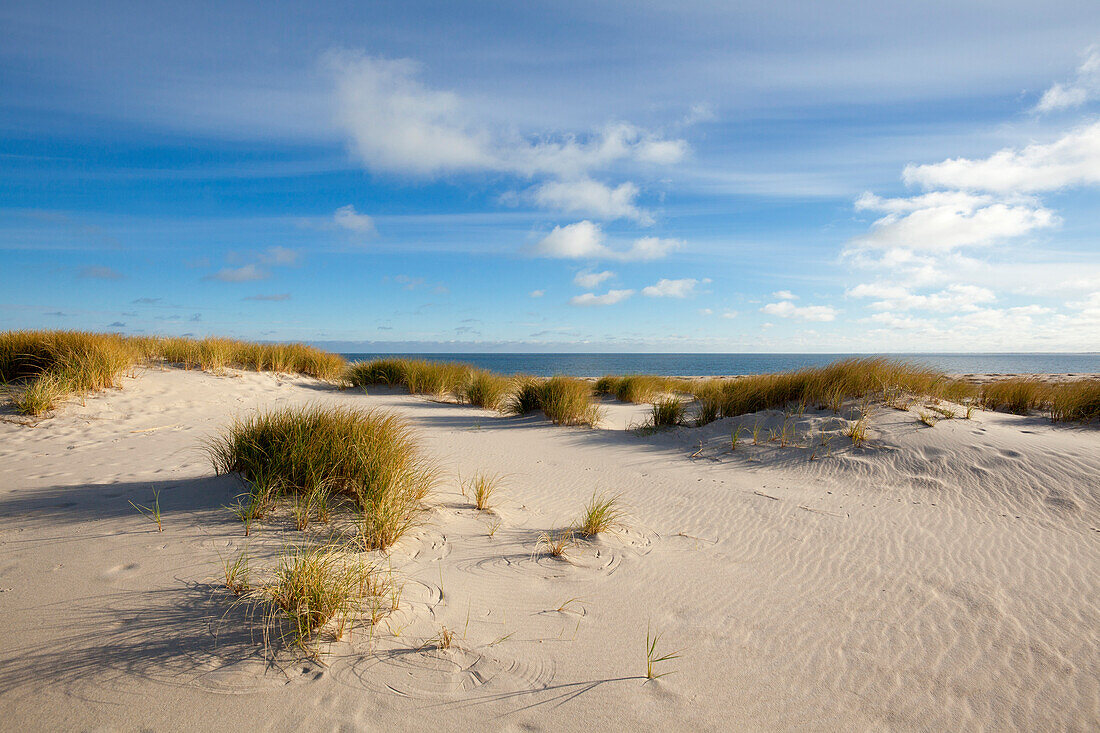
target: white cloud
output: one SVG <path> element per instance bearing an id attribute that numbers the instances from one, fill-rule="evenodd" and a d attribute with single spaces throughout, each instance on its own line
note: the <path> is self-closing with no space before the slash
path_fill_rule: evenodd
<path id="1" fill-rule="evenodd" d="M 682 245 L 681 240 L 650 237 L 636 239 L 627 249 L 612 249 L 605 244 L 605 237 L 599 225 L 586 220 L 565 226 L 558 226 L 529 250 L 533 256 L 563 259 L 579 259 L 633 261 L 639 261 L 660 259 Z"/>
<path id="2" fill-rule="evenodd" d="M 662 278 L 656 283 L 643 289 L 642 294 L 647 297 L 662 297 L 685 298 L 694 294 L 696 285 L 700 282 L 696 279 L 691 278 L 681 279 L 666 279 Z"/>
<path id="3" fill-rule="evenodd" d="M 624 252 L 616 253 L 618 259 L 629 260 L 653 260 L 665 257 L 672 251 L 683 246 L 682 240 L 670 238 L 645 237 L 634 240 L 629 250 Z"/>
<path id="4" fill-rule="evenodd" d="M 1092 47 L 1087 50 L 1085 61 L 1078 67 L 1074 81 L 1065 84 L 1056 83 L 1044 92 L 1040 100 L 1032 110 L 1037 113 L 1042 114 L 1074 107 L 1078 107 L 1100 95 L 1100 50 Z"/>
<path id="5" fill-rule="evenodd" d="M 667 140 L 628 123 L 610 123 L 581 142 L 575 136 L 551 136 L 542 132 L 534 141 L 502 131 L 502 127 L 478 116 L 468 103 L 452 92 L 430 89 L 417 80 L 418 65 L 411 60 L 378 58 L 355 52 L 343 51 L 329 54 L 327 60 L 335 78 L 339 120 L 352 138 L 354 151 L 370 169 L 425 177 L 456 172 L 495 171 L 529 176 L 541 174 L 574 179 L 624 160 L 663 165 L 678 163 L 688 151 L 684 140 Z"/>
<path id="6" fill-rule="evenodd" d="M 475 128 L 467 118 L 456 94 L 427 89 L 416 79 L 417 65 L 412 60 L 375 58 L 352 52 L 331 53 L 327 60 L 335 73 L 339 118 L 351 136 L 355 152 L 371 169 L 414 175 L 428 175 L 458 170 L 494 169 L 499 165 L 490 149 L 491 145 L 487 132 Z"/>
<path id="7" fill-rule="evenodd" d="M 573 282 L 578 286 L 587 289 L 595 289 L 603 282 L 614 277 L 614 273 L 610 271 L 604 271 L 596 273 L 586 270 L 582 270 L 575 275 Z"/>
<path id="8" fill-rule="evenodd" d="M 783 300 L 797 300 L 798 296 L 793 294 L 790 290 L 781 290 L 773 293 L 773 297 Z"/>
<path id="9" fill-rule="evenodd" d="M 253 264 L 249 264 L 236 268 L 225 268 L 215 273 L 205 276 L 203 280 L 215 280 L 225 282 L 242 282 L 260 280 L 268 278 L 270 274 Z"/>
<path id="10" fill-rule="evenodd" d="M 996 301 L 996 295 L 987 288 L 964 284 L 954 284 L 941 291 L 924 295 L 912 293 L 907 287 L 877 283 L 859 284 L 846 292 L 848 296 L 858 298 L 872 298 L 877 300 L 869 304 L 870 309 L 889 312 L 897 311 L 922 310 L 944 312 L 962 312 L 980 310 L 980 304 Z"/>
<path id="11" fill-rule="evenodd" d="M 1074 185 L 1092 185 L 1100 183 L 1100 122 L 1078 128 L 1049 143 L 1029 145 L 1021 149 L 1003 149 L 984 159 L 973 160 L 965 158 L 948 159 L 939 163 L 905 167 L 903 177 L 906 183 L 919 185 L 925 188 L 945 188 L 972 191 L 985 191 L 1003 194 L 1015 194 L 1051 191 Z"/>
<path id="12" fill-rule="evenodd" d="M 833 307 L 812 305 L 799 307 L 789 300 L 782 300 L 778 302 L 767 304 L 761 308 L 761 312 L 784 318 L 792 318 L 809 321 L 826 322 L 833 321 L 838 313 Z"/>
<path id="13" fill-rule="evenodd" d="M 261 263 L 269 265 L 280 266 L 287 266 L 294 265 L 299 260 L 300 253 L 296 250 L 280 246 L 273 246 L 261 253 L 258 258 Z"/>
<path id="14" fill-rule="evenodd" d="M 634 291 L 629 289 L 623 290 L 611 290 L 602 295 L 597 295 L 591 292 L 576 296 L 570 299 L 571 304 L 577 306 L 602 306 L 611 305 L 622 301 L 633 295 Z"/>
<path id="15" fill-rule="evenodd" d="M 567 259 L 599 258 L 605 255 L 606 251 L 603 234 L 599 226 L 587 220 L 584 220 L 570 225 L 555 227 L 552 232 L 537 243 L 531 252 L 537 256 Z"/>
<path id="16" fill-rule="evenodd" d="M 714 311 L 709 308 L 702 308 L 698 310 L 698 314 L 706 316 L 713 315 Z"/>
<path id="17" fill-rule="evenodd" d="M 848 249 L 891 249 L 948 251 L 962 247 L 986 246 L 1053 226 L 1059 221 L 1053 211 L 1040 206 L 1027 204 L 988 203 L 984 198 L 965 195 L 921 196 L 910 199 L 875 199 L 876 208 L 892 212 L 874 222 L 870 233 L 851 239 Z M 856 204 L 871 208 L 865 196 Z"/>
<path id="18" fill-rule="evenodd" d="M 685 126 L 691 126 L 699 123 L 714 120 L 716 116 L 711 106 L 705 103 L 699 103 L 692 106 L 681 122 Z"/>
<path id="19" fill-rule="evenodd" d="M 533 290 L 529 293 L 529 297 L 534 298 L 542 298 L 545 294 L 545 290 L 538 289 L 540 290 Z"/>
<path id="20" fill-rule="evenodd" d="M 646 226 L 655 223 L 651 213 L 636 206 L 634 201 L 640 191 L 634 183 L 626 182 L 613 189 L 606 185 L 588 178 L 578 180 L 546 182 L 533 190 L 532 196 L 539 206 L 572 214 L 584 215 L 606 220 L 613 220 L 622 218 L 631 219 Z"/>
<path id="21" fill-rule="evenodd" d="M 722 317 L 726 319 L 733 319 L 739 316 L 739 311 L 727 310 L 723 312 Z"/>
<path id="22" fill-rule="evenodd" d="M 369 215 L 358 213 L 352 204 L 337 209 L 334 214 L 334 223 L 341 228 L 364 235 L 372 236 L 377 233 L 373 220 Z"/>

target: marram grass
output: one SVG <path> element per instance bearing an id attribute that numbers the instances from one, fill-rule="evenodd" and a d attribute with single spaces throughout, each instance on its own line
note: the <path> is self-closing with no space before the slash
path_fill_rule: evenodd
<path id="1" fill-rule="evenodd" d="M 313 657 L 319 657 L 323 639 L 339 640 L 349 628 L 362 619 L 364 605 L 371 607 L 370 621 L 375 624 L 387 610 L 393 610 L 396 601 L 391 577 L 350 548 L 329 545 L 293 546 L 283 549 L 271 579 L 257 584 L 246 559 L 226 564 L 226 586 L 237 598 L 233 604 L 249 607 L 251 619 L 259 621 L 266 650 L 273 657 L 282 649 L 289 648 Z"/>
<path id="2" fill-rule="evenodd" d="M 328 510 L 330 502 L 337 498 L 348 502 L 359 515 L 360 539 L 366 549 L 386 549 L 415 523 L 423 502 L 435 483 L 437 473 L 423 455 L 408 424 L 394 414 L 377 410 L 361 411 L 337 407 L 297 407 L 270 410 L 239 419 L 206 446 L 217 474 L 238 473 L 250 486 L 251 497 L 243 510 L 250 521 L 256 515 L 249 507 L 256 505 L 266 508 L 285 500 L 294 504 L 298 512 L 306 511 L 306 525 L 311 511 Z"/>
<path id="3" fill-rule="evenodd" d="M 0 382 L 10 386 L 14 408 L 23 415 L 43 415 L 55 409 L 68 398 L 115 386 L 119 377 L 139 364 L 155 362 L 177 365 L 187 368 L 212 369 L 231 367 L 264 371 L 292 372 L 329 380 L 341 378 L 346 363 L 341 357 L 301 344 L 261 344 L 215 338 L 198 339 L 125 336 L 74 331 L 8 331 L 0 333 Z"/>

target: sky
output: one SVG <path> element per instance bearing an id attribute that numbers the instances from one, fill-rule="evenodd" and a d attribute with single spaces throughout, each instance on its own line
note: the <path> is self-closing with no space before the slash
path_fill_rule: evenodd
<path id="1" fill-rule="evenodd" d="M 47 328 L 315 342 L 343 351 L 867 352 L 1100 351 L 1100 5 L 1088 1 L 908 2 L 420 2 L 101 2 L 0 3 L 0 329 Z"/>

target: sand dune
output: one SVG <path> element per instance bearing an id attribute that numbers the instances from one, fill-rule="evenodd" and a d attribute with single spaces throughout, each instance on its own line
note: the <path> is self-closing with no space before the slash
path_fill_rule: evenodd
<path id="1" fill-rule="evenodd" d="M 603 430 L 557 427 L 536 416 L 504 417 L 476 408 L 432 402 L 395 391 L 339 392 L 314 380 L 248 372 L 222 376 L 173 370 L 145 370 L 118 390 L 100 393 L 33 427 L 0 422 L 0 614 L 0 719 L 8 729 L 86 728 L 523 729 L 886 729 L 1095 730 L 1100 712 L 1100 430 L 984 411 L 927 427 L 911 412 L 876 407 L 866 445 L 857 449 L 842 434 L 845 418 L 823 411 L 788 417 L 773 411 L 650 435 L 624 429 L 643 420 L 646 407 L 609 402 Z M 410 418 L 445 474 L 426 524 L 398 543 L 387 560 L 405 583 L 401 609 L 379 627 L 331 645 L 324 665 L 301 660 L 267 668 L 258 643 L 216 587 L 221 558 L 248 546 L 260 558 L 302 537 L 277 516 L 248 539 L 225 507 L 241 488 L 232 477 L 215 477 L 200 445 L 235 416 L 262 406 L 308 403 L 391 408 Z M 624 530 L 572 548 L 569 563 L 534 552 L 539 533 L 568 526 L 594 492 L 621 492 L 630 514 Z M 458 492 L 458 479 L 479 470 L 504 474 L 496 515 L 481 514 Z M 661 649 L 683 651 L 662 670 L 676 673 L 645 684 L 646 625 L 662 632 Z M 760 424 L 763 436 L 787 419 L 800 446 L 754 445 L 744 431 L 736 451 L 730 451 L 730 432 Z M 161 491 L 164 533 L 129 505 L 150 502 L 154 486 Z M 423 646 L 443 625 L 457 633 L 451 650 Z"/>

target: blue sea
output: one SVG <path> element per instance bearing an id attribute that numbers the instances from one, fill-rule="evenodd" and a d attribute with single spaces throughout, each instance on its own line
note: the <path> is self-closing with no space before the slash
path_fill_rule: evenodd
<path id="1" fill-rule="evenodd" d="M 394 356 L 442 361 L 458 361 L 503 374 L 523 373 L 539 376 L 565 375 L 595 377 L 607 374 L 625 374 L 636 373 L 683 376 L 708 376 L 768 373 L 829 364 L 839 359 L 869 355 L 863 354 L 777 354 L 621 353 L 460 353 L 399 354 L 345 353 L 344 357 L 351 361 L 361 361 L 383 356 Z M 1100 373 L 1100 353 L 974 353 L 966 354 L 939 353 L 935 354 L 888 354 L 883 356 L 907 360 L 954 374 L 992 373 L 999 374 L 1060 373 Z"/>

